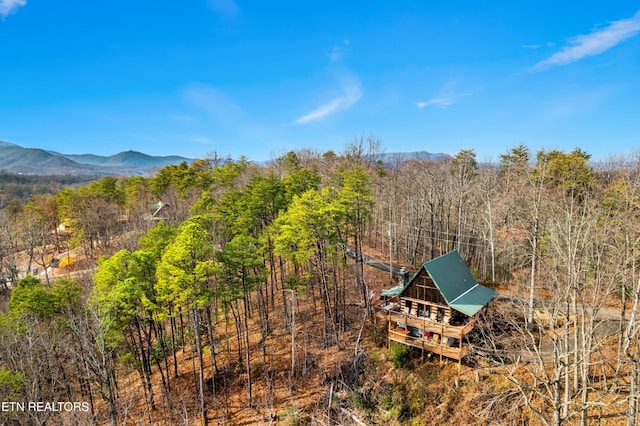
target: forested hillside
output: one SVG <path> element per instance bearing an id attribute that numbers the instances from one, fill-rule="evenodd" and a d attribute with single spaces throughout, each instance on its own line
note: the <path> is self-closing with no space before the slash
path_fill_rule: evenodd
<path id="1" fill-rule="evenodd" d="M 53 195 L 62 189 L 85 183 L 97 178 L 94 177 L 54 176 L 44 176 L 13 174 L 0 170 L 0 210 L 5 209 L 10 203 L 25 204 L 32 196 L 43 195 Z"/>
<path id="2" fill-rule="evenodd" d="M 0 401 L 7 402 L 0 413 L 0 424 L 289 424 L 620 424 L 637 425 L 640 378 L 640 285 L 638 244 L 640 237 L 640 158 L 628 158 L 595 167 L 584 150 L 531 152 L 524 146 L 514 147 L 494 164 L 479 163 L 472 149 L 461 151 L 451 159 L 378 161 L 378 140 L 355 140 L 343 153 L 290 152 L 264 166 L 241 160 L 203 160 L 163 168 L 153 177 L 107 177 L 82 187 L 33 197 L 0 213 Z M 425 261 L 457 249 L 478 280 L 502 293 L 478 318 L 469 342 L 473 349 L 460 366 L 393 345 L 387 347 L 386 326 L 372 311 L 380 290 L 398 284 L 389 275 L 364 265 L 363 253 L 415 270 Z M 29 410 L 28 402 L 53 405 Z"/>

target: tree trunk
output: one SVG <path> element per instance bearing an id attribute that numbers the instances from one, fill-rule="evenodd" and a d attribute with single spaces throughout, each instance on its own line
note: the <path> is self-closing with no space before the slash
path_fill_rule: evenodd
<path id="1" fill-rule="evenodd" d="M 208 425 L 208 419 L 206 402 L 204 390 L 204 365 L 200 332 L 200 326 L 199 311 L 197 307 L 193 309 L 194 332 L 196 343 L 196 348 L 199 366 L 198 384 L 199 388 L 199 403 L 202 419 L 202 423 L 204 426 Z"/>

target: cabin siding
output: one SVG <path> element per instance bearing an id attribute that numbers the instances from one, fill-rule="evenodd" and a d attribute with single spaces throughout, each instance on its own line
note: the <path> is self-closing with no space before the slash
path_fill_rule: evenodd
<path id="1" fill-rule="evenodd" d="M 454 251 L 424 264 L 405 287 L 390 297 L 385 294 L 383 303 L 376 308 L 377 316 L 388 320 L 388 342 L 394 341 L 411 346 L 459 361 L 467 354 L 468 350 L 464 343 L 464 336 L 473 329 L 473 316 L 497 293 L 478 284 L 459 254 Z M 466 303 L 455 303 L 462 298 Z"/>

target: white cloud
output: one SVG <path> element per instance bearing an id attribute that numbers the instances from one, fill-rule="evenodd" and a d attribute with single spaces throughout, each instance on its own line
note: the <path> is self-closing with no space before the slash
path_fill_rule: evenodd
<path id="1" fill-rule="evenodd" d="M 448 95 L 444 95 L 437 97 L 433 98 L 427 101 L 416 102 L 416 106 L 419 108 L 423 108 L 431 106 L 447 107 L 455 104 L 458 98 L 465 95 L 446 94 Z"/>
<path id="2" fill-rule="evenodd" d="M 414 104 L 419 108 L 425 108 L 431 106 L 435 106 L 443 108 L 451 106 L 458 102 L 459 99 L 463 97 L 470 96 L 478 92 L 480 89 L 464 92 L 457 92 L 456 87 L 460 84 L 455 79 L 446 84 L 441 94 L 426 101 L 419 101 Z"/>
<path id="3" fill-rule="evenodd" d="M 359 83 L 353 82 L 350 84 L 344 86 L 342 95 L 337 97 L 322 105 L 305 115 L 295 120 L 295 124 L 306 124 L 312 122 L 317 121 L 341 111 L 348 109 L 354 105 L 362 97 L 362 91 Z"/>
<path id="4" fill-rule="evenodd" d="M 0 0 L 0 16 L 5 17 L 12 13 L 20 7 L 26 5 L 27 1 L 25 0 Z"/>
<path id="5" fill-rule="evenodd" d="M 554 66 L 570 64 L 586 57 L 598 55 L 612 48 L 621 42 L 634 36 L 640 31 L 640 10 L 632 18 L 615 21 L 603 28 L 594 30 L 589 34 L 576 36 L 569 40 L 570 45 L 555 53 L 548 58 L 537 63 L 532 70 L 537 71 L 549 68 Z"/>

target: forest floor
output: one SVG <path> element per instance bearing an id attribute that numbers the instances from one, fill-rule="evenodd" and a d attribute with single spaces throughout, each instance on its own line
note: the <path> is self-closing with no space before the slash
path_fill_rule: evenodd
<path id="1" fill-rule="evenodd" d="M 249 321 L 251 357 L 251 406 L 249 405 L 248 378 L 243 357 L 238 351 L 238 340 L 232 318 L 227 323 L 223 317 L 217 321 L 217 336 L 215 344 L 217 375 L 210 356 L 210 346 L 205 347 L 205 359 L 206 395 L 209 425 L 221 425 L 304 424 L 308 422 L 327 424 L 329 417 L 344 416 L 353 419 L 357 415 L 341 408 L 335 413 L 335 407 L 344 405 L 339 400 L 349 400 L 343 385 L 356 352 L 356 343 L 364 320 L 361 295 L 354 284 L 348 287 L 346 328 L 339 333 L 339 344 L 322 347 L 322 316 L 314 310 L 311 294 L 298 294 L 296 298 L 295 375 L 291 377 L 291 330 L 284 315 L 272 316 L 270 320 L 272 328 L 266 339 L 264 356 L 262 350 L 257 308 Z M 198 402 L 198 357 L 189 345 L 177 350 L 178 378 L 173 376 L 173 358 L 169 359 L 171 392 L 164 392 L 160 373 L 156 365 L 153 374 L 155 409 L 149 408 L 138 372 L 132 368 L 121 372 L 118 377 L 126 377 L 118 386 L 122 389 L 119 401 L 119 412 L 126 417 L 123 424 L 136 425 L 150 422 L 155 425 L 201 424 Z M 377 294 L 389 285 L 389 274 L 368 267 L 364 273 L 371 290 Z M 358 347 L 372 345 L 367 341 L 372 325 L 367 319 L 365 331 L 357 343 Z M 285 312 L 282 297 L 276 293 L 274 313 Z M 106 404 L 100 403 L 101 418 L 106 418 Z M 291 297 L 286 293 L 287 305 Z M 334 408 L 329 408 L 330 397 Z"/>
<path id="2" fill-rule="evenodd" d="M 357 342 L 364 319 L 361 295 L 354 283 L 347 286 L 347 319 L 345 329 L 339 333 L 339 344 L 322 347 L 322 316 L 315 313 L 311 295 L 301 293 L 296 297 L 295 374 L 291 377 L 291 332 L 283 303 L 287 299 L 277 294 L 272 312 L 282 312 L 271 317 L 271 331 L 266 338 L 264 356 L 261 347 L 261 335 L 256 312 L 249 322 L 250 335 L 252 390 L 249 404 L 248 377 L 238 346 L 234 325 L 221 317 L 217 324 L 217 337 L 214 344 L 218 369 L 217 375 L 209 354 L 210 347 L 205 347 L 207 418 L 210 425 L 318 424 L 372 424 L 366 417 L 370 409 L 354 408 L 354 392 L 350 387 L 352 379 L 350 369 L 357 357 L 357 347 L 363 347 L 370 358 L 375 358 L 376 370 L 363 373 L 374 386 L 386 386 L 418 380 L 394 368 L 386 348 L 386 337 L 382 344 L 373 323 L 367 321 L 362 334 L 363 340 Z M 120 367 L 118 410 L 124 425 L 152 424 L 157 425 L 202 425 L 198 403 L 197 354 L 186 345 L 175 352 L 179 375 L 173 376 L 173 367 L 169 367 L 171 392 L 165 392 L 159 368 L 154 365 L 153 374 L 155 409 L 150 408 L 138 372 L 132 367 Z M 489 386 L 507 386 L 492 376 L 492 368 L 472 368 L 450 363 L 441 364 L 429 360 L 425 365 L 414 364 L 416 371 L 444 382 L 423 384 L 439 393 L 474 403 L 474 399 Z M 365 278 L 371 292 L 378 294 L 384 289 L 397 285 L 398 277 L 372 267 L 365 267 Z M 473 418 L 477 413 L 467 412 L 473 405 L 456 414 L 448 412 L 455 400 L 438 405 L 440 422 L 450 424 Z M 91 274 L 92 269 L 76 268 L 72 271 L 66 268 L 53 268 L 48 271 L 50 278 Z M 620 313 L 614 303 L 598 312 L 604 318 L 619 319 Z M 614 409 L 603 418 L 605 424 L 616 424 L 624 413 Z M 521 297 L 512 287 L 498 286 L 499 293 Z M 383 259 L 385 254 L 369 248 L 366 253 L 372 258 Z M 103 419 L 107 419 L 105 403 L 98 402 L 97 407 Z M 413 273 L 414 268 L 409 264 L 401 265 Z M 386 409 L 377 407 L 384 414 Z M 383 421 L 379 423 L 400 424 Z"/>

